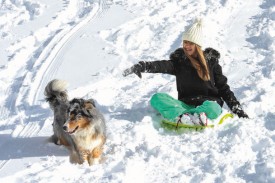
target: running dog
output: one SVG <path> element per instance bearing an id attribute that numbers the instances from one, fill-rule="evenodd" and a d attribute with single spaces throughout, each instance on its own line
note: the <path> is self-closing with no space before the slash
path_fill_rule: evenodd
<path id="1" fill-rule="evenodd" d="M 77 163 L 81 164 L 87 161 L 91 165 L 100 162 L 103 149 L 106 139 L 106 131 L 105 120 L 102 114 L 96 109 L 95 103 L 93 99 L 86 100 L 76 98 L 70 101 L 68 99 L 68 95 L 66 89 L 68 84 L 64 81 L 55 79 L 50 81 L 45 88 L 44 94 L 46 100 L 49 104 L 54 114 L 53 129 L 54 133 L 51 138 L 55 144 L 67 146 L 70 151 L 70 161 L 73 163 Z"/>

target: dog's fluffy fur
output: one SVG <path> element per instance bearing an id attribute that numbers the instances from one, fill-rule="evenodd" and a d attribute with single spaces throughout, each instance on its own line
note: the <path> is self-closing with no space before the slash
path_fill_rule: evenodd
<path id="1" fill-rule="evenodd" d="M 70 151 L 70 161 L 73 163 L 77 163 L 81 164 L 86 161 L 91 165 L 100 161 L 104 143 L 105 143 L 106 139 L 106 132 L 105 121 L 103 115 L 96 109 L 95 103 L 93 99 L 86 100 L 82 99 L 74 99 L 70 101 L 68 99 L 68 95 L 66 90 L 67 84 L 65 81 L 57 80 L 56 79 L 49 82 L 45 88 L 44 94 L 54 114 L 53 129 L 54 133 L 51 138 L 54 143 L 61 145 L 67 146 Z"/>

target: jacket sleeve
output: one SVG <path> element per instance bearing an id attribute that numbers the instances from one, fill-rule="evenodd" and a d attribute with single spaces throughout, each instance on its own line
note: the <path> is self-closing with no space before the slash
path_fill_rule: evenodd
<path id="1" fill-rule="evenodd" d="M 227 77 L 224 76 L 222 72 L 222 68 L 217 62 L 214 69 L 214 77 L 215 85 L 218 89 L 219 94 L 223 99 L 232 112 L 235 113 L 237 109 L 241 109 L 241 106 L 239 102 L 232 91 L 227 83 Z"/>
<path id="2" fill-rule="evenodd" d="M 142 68 L 141 72 L 154 73 L 163 73 L 168 74 L 175 75 L 175 69 L 173 61 L 169 60 L 162 60 L 160 61 L 151 61 L 153 62 L 140 61 L 139 63 L 142 67 Z"/>

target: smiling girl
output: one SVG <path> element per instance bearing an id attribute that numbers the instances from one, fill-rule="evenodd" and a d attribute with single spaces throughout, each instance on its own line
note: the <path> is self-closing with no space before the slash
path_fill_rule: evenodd
<path id="1" fill-rule="evenodd" d="M 153 95 L 150 102 L 153 108 L 160 112 L 163 117 L 169 120 L 179 121 L 185 123 L 193 123 L 203 125 L 207 125 L 207 118 L 211 119 L 216 119 L 221 114 L 224 101 L 232 112 L 238 115 L 238 117 L 248 118 L 248 115 L 244 112 L 234 94 L 227 83 L 227 79 L 222 72 L 222 68 L 219 64 L 219 60 L 220 56 L 219 52 L 212 48 L 207 48 L 203 51 L 201 48 L 202 44 L 202 24 L 200 20 L 197 20 L 183 35 L 183 47 L 176 50 L 171 54 L 169 60 L 153 61 L 149 62 L 145 61 L 141 61 L 130 68 L 126 69 L 123 73 L 124 76 L 134 73 L 141 78 L 141 73 L 161 73 L 175 75 L 178 94 L 178 100 L 165 93 L 157 93 Z"/>

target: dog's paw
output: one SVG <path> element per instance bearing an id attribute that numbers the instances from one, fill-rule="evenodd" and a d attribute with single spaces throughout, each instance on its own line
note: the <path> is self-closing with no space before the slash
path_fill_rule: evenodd
<path id="1" fill-rule="evenodd" d="M 101 160 L 100 162 L 101 158 L 89 158 L 88 161 L 89 166 L 95 165 L 96 164 L 100 164 Z"/>
<path id="2" fill-rule="evenodd" d="M 56 142 L 57 145 L 62 145 L 60 140 L 59 138 Z"/>
<path id="3" fill-rule="evenodd" d="M 48 141 L 53 143 L 57 145 L 59 145 L 61 144 L 58 144 L 58 140 L 59 142 L 60 143 L 59 139 L 54 135 L 52 135 L 49 139 Z"/>
<path id="4" fill-rule="evenodd" d="M 83 164 L 84 162 L 83 158 L 80 157 L 78 153 L 74 152 L 71 152 L 70 157 L 70 162 L 73 164 Z"/>

